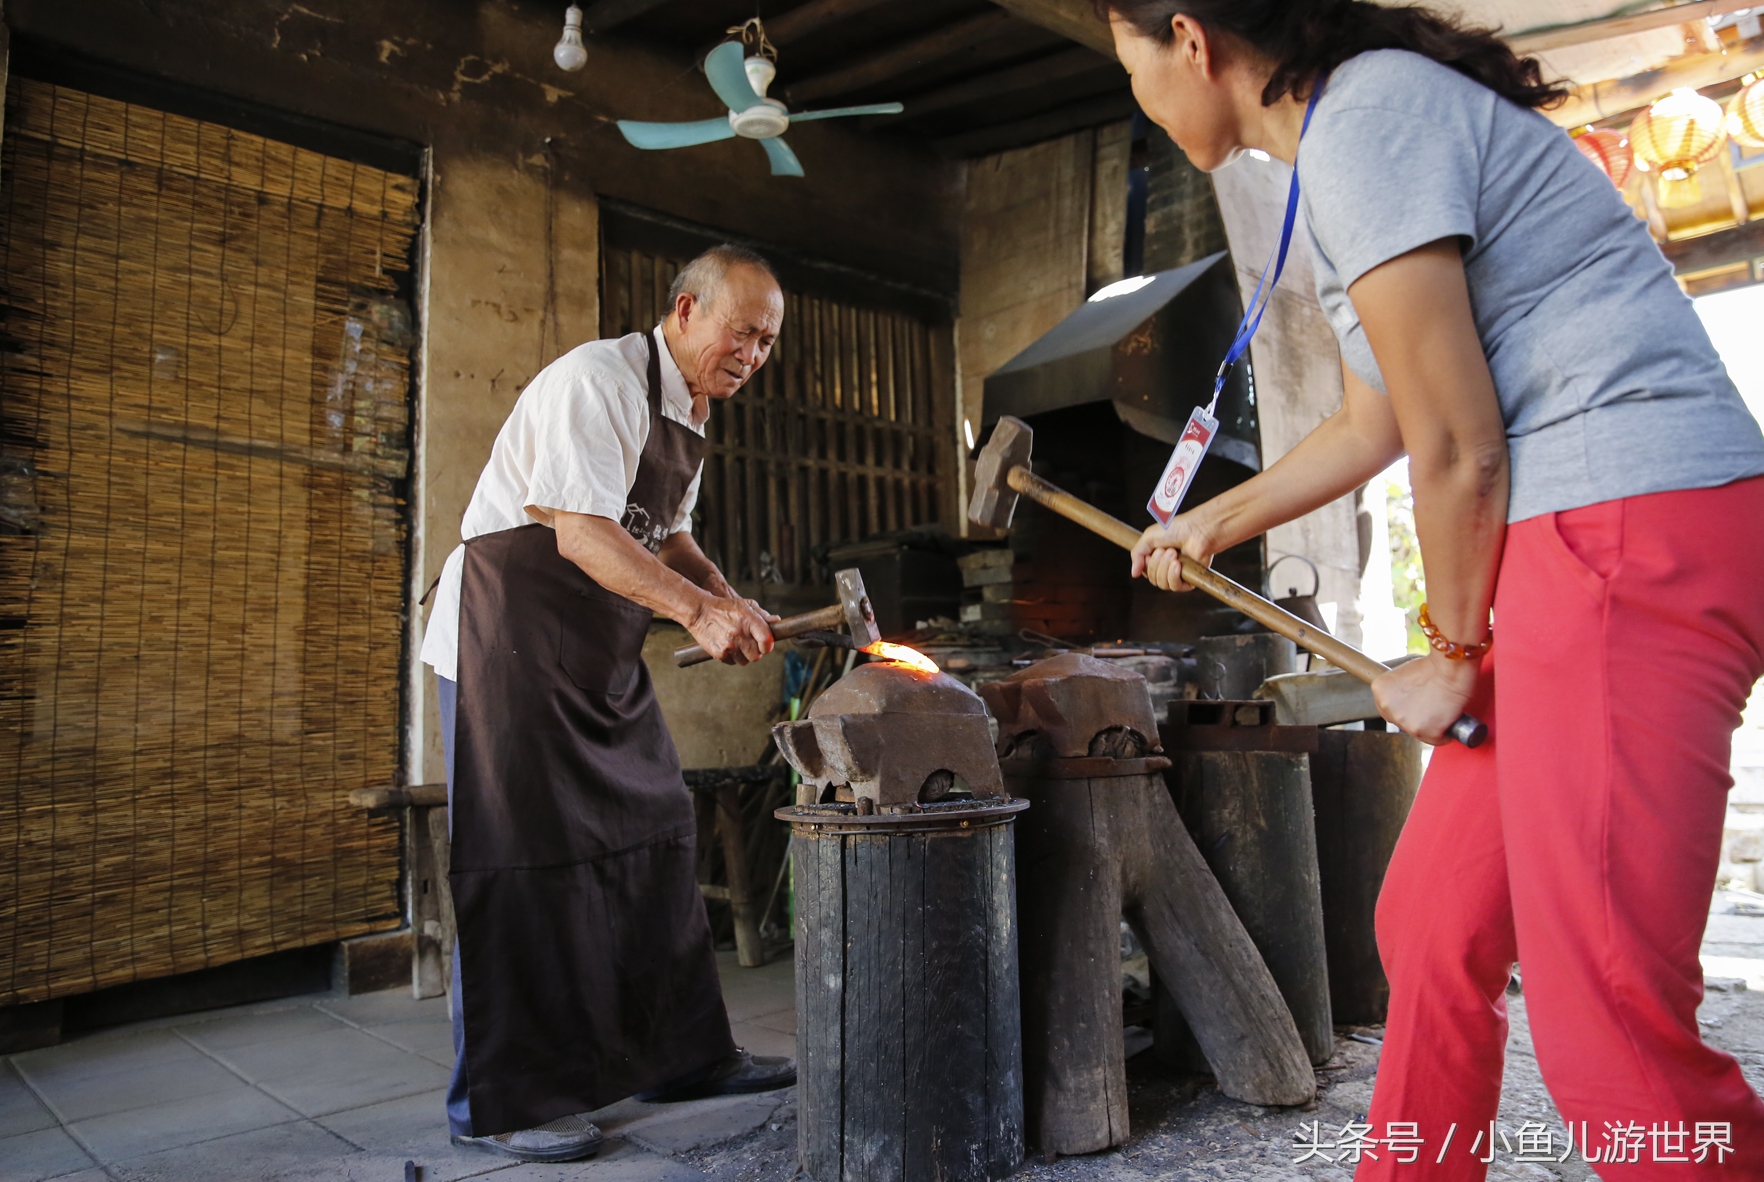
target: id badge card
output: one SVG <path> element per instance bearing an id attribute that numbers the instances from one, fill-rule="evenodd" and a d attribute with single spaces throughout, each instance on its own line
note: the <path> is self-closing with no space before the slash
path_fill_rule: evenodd
<path id="1" fill-rule="evenodd" d="M 1205 407 L 1196 407 L 1147 505 L 1148 510 L 1160 525 L 1165 525 L 1175 516 L 1218 429 L 1218 422 Z"/>

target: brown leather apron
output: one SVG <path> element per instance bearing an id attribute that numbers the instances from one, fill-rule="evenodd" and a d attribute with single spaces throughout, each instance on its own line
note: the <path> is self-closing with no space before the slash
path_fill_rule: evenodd
<path id="1" fill-rule="evenodd" d="M 707 920 L 696 883 L 694 810 L 641 653 L 652 613 L 601 586 L 558 554 L 554 529 L 535 523 L 467 541 L 461 595 L 450 880 L 457 918 L 472 1132 L 481 1136 L 533 1127 L 561 1116 L 590 1111 L 708 1065 L 733 1052 Z M 703 438 L 662 415 L 659 348 L 650 335 L 648 377 L 650 428 L 622 524 L 653 552 L 659 548 L 703 456 Z"/>

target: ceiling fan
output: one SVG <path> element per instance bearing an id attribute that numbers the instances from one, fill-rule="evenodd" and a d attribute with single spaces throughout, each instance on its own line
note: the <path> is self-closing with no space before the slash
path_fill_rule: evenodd
<path id="1" fill-rule="evenodd" d="M 728 116 L 692 122 L 648 122 L 621 120 L 616 123 L 628 142 L 641 149 L 672 149 L 740 137 L 758 140 L 768 156 L 773 176 L 804 176 L 800 160 L 781 137 L 793 122 L 865 115 L 899 114 L 905 109 L 901 103 L 884 103 L 791 113 L 783 102 L 764 96 L 777 71 L 767 51 L 771 48 L 756 28 L 761 51 L 744 59 L 743 41 L 728 41 L 711 50 L 703 66 L 713 91 L 729 109 Z"/>

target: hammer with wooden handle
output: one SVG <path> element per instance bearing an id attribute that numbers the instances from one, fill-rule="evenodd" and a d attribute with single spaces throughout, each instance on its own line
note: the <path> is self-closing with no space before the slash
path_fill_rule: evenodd
<path id="1" fill-rule="evenodd" d="M 780 640 L 815 632 L 836 629 L 842 625 L 847 626 L 854 648 L 860 649 L 881 639 L 872 608 L 859 570 L 852 568 L 836 572 L 835 579 L 839 602 L 823 609 L 784 619 L 770 625 L 773 637 Z M 710 660 L 710 655 L 699 645 L 695 644 L 675 650 L 674 657 L 678 666 L 684 667 Z"/>
<path id="2" fill-rule="evenodd" d="M 1008 416 L 1000 418 L 975 467 L 975 489 L 967 511 L 970 521 L 1001 530 L 1009 526 L 1019 493 L 1130 551 L 1142 532 L 1034 475 L 1029 466 L 1034 431 L 1020 419 Z M 1281 608 L 1230 579 L 1183 555 L 1181 559 L 1182 578 L 1188 583 L 1368 683 L 1389 670 L 1387 666 Z M 1470 749 L 1481 745 L 1488 736 L 1487 724 L 1465 713 L 1449 729 L 1450 736 Z"/>

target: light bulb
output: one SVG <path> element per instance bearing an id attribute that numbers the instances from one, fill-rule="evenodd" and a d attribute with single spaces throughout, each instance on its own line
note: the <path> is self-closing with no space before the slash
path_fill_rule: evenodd
<path id="1" fill-rule="evenodd" d="M 576 71 L 582 69 L 586 63 L 587 57 L 581 30 L 583 15 L 581 8 L 572 3 L 567 9 L 563 32 L 553 51 L 554 61 L 558 67 L 566 71 Z"/>

